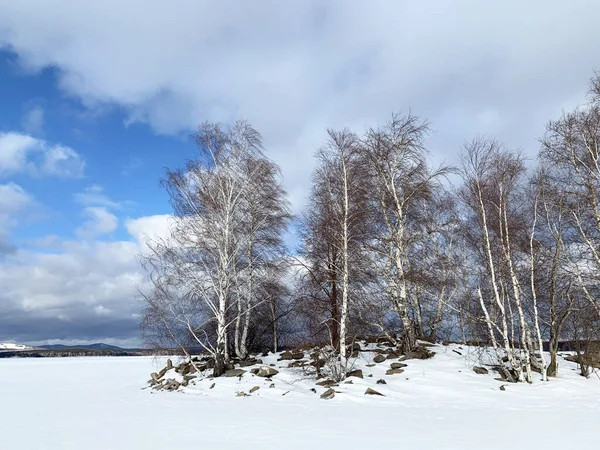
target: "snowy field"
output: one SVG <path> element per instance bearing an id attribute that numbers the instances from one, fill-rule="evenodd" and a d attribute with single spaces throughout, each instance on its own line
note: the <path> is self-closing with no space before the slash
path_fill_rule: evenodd
<path id="1" fill-rule="evenodd" d="M 353 378 L 353 384 L 340 385 L 335 398 L 326 400 L 310 390 L 315 384 L 298 373 L 283 371 L 272 379 L 276 386 L 270 389 L 266 380 L 247 374 L 242 378 L 218 379 L 213 389 L 207 389 L 212 380 L 205 380 L 183 392 L 154 392 L 145 388 L 150 373 L 163 367 L 165 362 L 143 357 L 121 358 L 105 357 L 81 358 L 0 359 L 0 450 L 67 450 L 71 449 L 102 450 L 136 450 L 194 448 L 240 449 L 245 448 L 301 449 L 368 449 L 372 448 L 433 449 L 561 449 L 595 444 L 598 439 L 597 425 L 600 418 L 600 378 L 586 380 L 577 375 L 574 364 L 561 361 L 562 377 L 545 384 L 509 385 L 502 392 L 494 374 L 478 375 L 472 372 L 473 357 L 465 347 L 462 357 L 448 347 L 438 346 L 433 360 L 411 361 L 403 374 L 385 376 L 385 364 L 366 368 L 366 360 L 359 364 L 365 373 L 365 379 Z M 246 392 L 255 384 L 261 387 L 248 397 L 234 397 L 237 390 Z M 382 392 L 385 397 L 363 395 L 367 386 Z M 388 384 L 375 384 L 382 377 Z"/>

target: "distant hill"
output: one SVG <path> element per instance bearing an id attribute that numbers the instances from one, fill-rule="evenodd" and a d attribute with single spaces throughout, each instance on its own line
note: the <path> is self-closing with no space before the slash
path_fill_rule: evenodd
<path id="1" fill-rule="evenodd" d="M 95 343 L 93 344 L 69 345 L 70 346 L 60 344 L 48 345 L 44 345 L 37 347 L 39 348 L 51 350 L 70 350 L 75 349 L 98 350 L 115 350 L 113 351 L 127 350 L 120 347 L 102 343 Z"/>

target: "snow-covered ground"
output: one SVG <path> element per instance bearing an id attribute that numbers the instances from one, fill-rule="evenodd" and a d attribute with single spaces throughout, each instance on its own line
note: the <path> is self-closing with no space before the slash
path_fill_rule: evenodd
<path id="1" fill-rule="evenodd" d="M 365 379 L 352 378 L 353 384 L 343 384 L 335 388 L 339 392 L 331 401 L 318 398 L 325 389 L 304 378 L 300 370 L 293 373 L 285 369 L 273 378 L 274 388 L 269 388 L 270 381 L 246 373 L 244 377 L 202 381 L 182 392 L 155 392 L 145 387 L 150 373 L 164 367 L 164 360 L 139 357 L 46 358 L 40 359 L 0 359 L 0 450 L 71 450 L 135 450 L 199 448 L 239 449 L 247 448 L 302 449 L 368 449 L 372 448 L 433 449 L 558 449 L 591 445 L 597 442 L 596 424 L 600 418 L 600 378 L 584 379 L 576 373 L 574 364 L 562 361 L 561 378 L 531 385 L 507 385 L 504 392 L 498 388 L 504 383 L 494 380 L 495 374 L 477 375 L 471 369 L 475 351 L 455 346 L 438 346 L 433 360 L 410 360 L 404 374 L 384 375 L 391 360 L 368 368 L 371 354 L 365 353 L 357 365 L 364 370 Z M 234 397 L 237 391 L 248 392 L 253 385 L 261 388 L 250 396 Z M 363 395 L 367 386 L 381 392 L 385 397 Z M 275 356 L 264 359 L 267 364 L 276 360 Z M 376 384 L 377 379 L 385 379 L 387 384 Z M 287 366 L 287 362 L 279 362 L 277 366 Z"/>

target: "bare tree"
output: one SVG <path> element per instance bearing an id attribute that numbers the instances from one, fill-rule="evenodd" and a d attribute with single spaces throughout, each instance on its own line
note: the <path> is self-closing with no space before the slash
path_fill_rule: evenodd
<path id="1" fill-rule="evenodd" d="M 406 115 L 394 114 L 391 119 L 385 126 L 367 131 L 363 144 L 365 155 L 373 182 L 373 201 L 374 206 L 373 222 L 378 226 L 372 237 L 372 248 L 376 255 L 374 261 L 386 294 L 402 323 L 403 331 L 402 346 L 405 352 L 414 349 L 416 345 L 415 322 L 410 312 L 409 285 L 411 254 L 427 232 L 426 227 L 427 220 L 424 216 L 429 210 L 428 205 L 435 196 L 438 178 L 448 171 L 443 168 L 432 172 L 428 167 L 424 140 L 428 132 L 427 122 L 410 114 Z"/>

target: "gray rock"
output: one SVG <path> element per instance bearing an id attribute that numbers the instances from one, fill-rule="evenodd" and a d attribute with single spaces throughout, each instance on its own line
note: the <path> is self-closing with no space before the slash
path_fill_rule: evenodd
<path id="1" fill-rule="evenodd" d="M 376 384 L 387 384 L 385 380 L 381 379 L 377 380 Z"/>
<path id="2" fill-rule="evenodd" d="M 478 374 L 488 374 L 489 372 L 486 368 L 477 366 L 475 366 L 474 368 L 473 366 L 473 371 Z"/>
<path id="3" fill-rule="evenodd" d="M 386 360 L 386 356 L 382 355 L 383 354 L 378 354 L 373 358 L 373 362 L 377 363 L 381 363 L 385 361 Z"/>
<path id="4" fill-rule="evenodd" d="M 260 389 L 260 386 L 256 386 L 252 387 L 249 391 L 249 393 L 253 393 Z"/>
<path id="5" fill-rule="evenodd" d="M 384 395 L 377 391 L 370 388 L 367 388 L 364 395 L 373 395 L 384 396 Z"/>
<path id="6" fill-rule="evenodd" d="M 356 370 L 354 370 L 347 373 L 347 377 L 354 377 L 363 378 L 363 374 L 362 370 L 358 369 Z"/>
<path id="7" fill-rule="evenodd" d="M 279 373 L 278 370 L 275 369 L 269 366 L 261 366 L 256 373 L 257 376 L 262 377 L 271 377 Z"/>
<path id="8" fill-rule="evenodd" d="M 404 369 L 390 369 L 386 371 L 386 375 L 391 375 L 400 374 L 404 372 Z"/>
<path id="9" fill-rule="evenodd" d="M 173 364 L 171 359 L 167 359 L 166 366 L 167 370 L 169 370 L 173 368 Z"/>
<path id="10" fill-rule="evenodd" d="M 331 389 L 327 389 L 323 394 L 321 394 L 320 398 L 325 399 L 331 399 L 335 396 L 335 392 L 334 389 L 330 388 Z"/>
<path id="11" fill-rule="evenodd" d="M 391 363 L 390 367 L 392 368 L 390 369 L 401 369 L 407 367 L 407 364 L 402 363 L 398 362 L 393 362 L 395 363 Z"/>
<path id="12" fill-rule="evenodd" d="M 243 375 L 246 371 L 242 369 L 232 369 L 230 370 L 226 370 L 224 374 L 221 376 L 226 377 L 238 377 Z"/>

